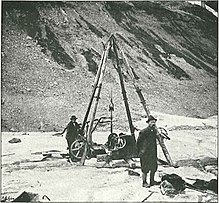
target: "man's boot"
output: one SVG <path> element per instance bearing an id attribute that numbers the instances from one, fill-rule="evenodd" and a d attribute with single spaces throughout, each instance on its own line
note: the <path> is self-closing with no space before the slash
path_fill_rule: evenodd
<path id="1" fill-rule="evenodd" d="M 146 187 L 147 188 L 151 186 L 147 183 L 147 174 L 143 173 L 142 174 L 142 180 L 143 182 L 142 187 Z"/>
<path id="2" fill-rule="evenodd" d="M 157 185 L 158 185 L 160 184 L 161 183 L 154 180 L 155 172 L 150 172 L 150 186 Z"/>

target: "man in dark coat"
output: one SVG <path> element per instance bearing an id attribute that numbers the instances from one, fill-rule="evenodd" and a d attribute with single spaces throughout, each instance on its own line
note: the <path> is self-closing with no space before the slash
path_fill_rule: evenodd
<path id="1" fill-rule="evenodd" d="M 64 132 L 53 134 L 56 135 L 61 135 L 67 130 L 66 134 L 66 138 L 68 147 L 67 149 L 71 150 L 70 149 L 71 144 L 75 141 L 78 135 L 78 134 L 82 134 L 80 125 L 76 122 L 77 118 L 74 114 L 72 117 L 71 115 L 70 121 L 63 131 Z"/>
<path id="2" fill-rule="evenodd" d="M 153 185 L 158 184 L 157 183 L 154 179 L 155 172 L 157 171 L 157 153 L 156 134 L 156 128 L 155 124 L 157 120 L 157 119 L 150 115 L 148 118 L 147 123 L 148 123 L 148 127 L 140 131 L 137 141 L 137 145 L 138 155 L 140 158 L 141 167 L 142 173 L 143 187 L 149 187 Z M 147 182 L 147 174 L 150 170 L 150 186 Z"/>

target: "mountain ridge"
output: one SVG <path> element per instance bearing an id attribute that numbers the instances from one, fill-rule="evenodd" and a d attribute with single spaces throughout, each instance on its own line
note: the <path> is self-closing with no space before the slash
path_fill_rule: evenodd
<path id="1" fill-rule="evenodd" d="M 184 2 L 16 2 L 3 2 L 2 35 L 2 131 L 13 131 L 57 131 L 63 128 L 72 114 L 76 114 L 81 122 L 85 113 L 91 93 L 93 82 L 103 50 L 103 45 L 111 33 L 115 33 L 120 46 L 123 50 L 135 72 L 142 87 L 142 91 L 151 110 L 180 115 L 201 118 L 217 115 L 217 18 L 212 14 L 202 7 Z M 99 108 L 96 116 L 109 115 L 108 109 L 110 93 L 112 89 L 115 106 L 116 128 L 125 128 L 127 120 L 121 95 L 117 73 L 108 60 Z M 124 69 L 125 83 L 133 119 L 137 120 L 144 116 L 141 105 L 129 78 Z"/>

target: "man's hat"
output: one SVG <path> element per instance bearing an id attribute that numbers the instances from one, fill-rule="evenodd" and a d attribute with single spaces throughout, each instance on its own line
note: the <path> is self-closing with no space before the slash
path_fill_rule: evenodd
<path id="1" fill-rule="evenodd" d="M 70 120 L 76 120 L 78 118 L 74 115 L 72 116 L 71 116 Z"/>
<path id="2" fill-rule="evenodd" d="M 149 115 L 148 120 L 145 122 L 149 123 L 149 121 L 153 120 L 157 121 L 157 119 L 156 119 L 151 115 Z"/>

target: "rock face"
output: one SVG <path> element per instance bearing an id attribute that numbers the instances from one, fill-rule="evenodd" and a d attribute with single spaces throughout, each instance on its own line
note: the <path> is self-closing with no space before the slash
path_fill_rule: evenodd
<path id="1" fill-rule="evenodd" d="M 2 2 L 2 99 L 2 131 L 8 131 L 12 128 L 22 131 L 38 131 L 41 122 L 45 131 L 61 130 L 67 123 L 71 114 L 76 114 L 80 123 L 83 120 L 92 90 L 92 85 L 103 50 L 103 44 L 113 32 L 134 70 L 135 74 L 142 86 L 142 91 L 151 110 L 167 113 L 200 118 L 208 117 L 217 114 L 217 41 L 217 17 L 201 7 L 184 2 L 144 2 Z M 107 68 L 99 106 L 97 116 L 109 116 L 108 108 L 111 88 L 115 105 L 114 117 L 117 121 L 115 127 L 124 129 L 128 126 L 119 84 L 118 75 L 108 59 Z M 129 77 L 123 66 L 123 72 L 126 83 L 129 102 L 133 119 L 136 120 L 143 116 L 141 104 L 131 84 Z"/>

